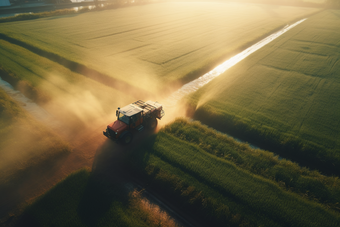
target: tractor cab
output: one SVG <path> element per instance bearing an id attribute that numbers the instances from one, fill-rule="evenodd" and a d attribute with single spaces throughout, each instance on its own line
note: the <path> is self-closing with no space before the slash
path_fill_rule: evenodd
<path id="1" fill-rule="evenodd" d="M 132 104 L 129 105 L 119 109 L 119 106 L 117 112 L 116 110 L 117 121 L 120 121 L 124 123 L 130 128 L 134 128 L 142 123 L 142 115 L 143 109 L 142 109 L 139 107 Z"/>

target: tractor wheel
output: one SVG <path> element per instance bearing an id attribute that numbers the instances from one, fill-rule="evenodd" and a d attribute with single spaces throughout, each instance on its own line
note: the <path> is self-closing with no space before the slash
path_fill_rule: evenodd
<path id="1" fill-rule="evenodd" d="M 129 132 L 127 133 L 123 136 L 121 140 L 123 143 L 123 144 L 127 144 L 131 143 L 132 139 L 133 138 L 131 133 Z"/>
<path id="2" fill-rule="evenodd" d="M 148 127 L 150 128 L 148 129 L 154 130 L 157 126 L 158 122 L 156 118 L 151 118 L 149 121 Z"/>

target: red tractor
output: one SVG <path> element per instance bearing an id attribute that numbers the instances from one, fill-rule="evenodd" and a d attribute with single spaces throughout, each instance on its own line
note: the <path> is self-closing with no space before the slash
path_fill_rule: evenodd
<path id="1" fill-rule="evenodd" d="M 157 127 L 157 119 L 161 119 L 164 115 L 164 113 L 162 105 L 156 102 L 150 101 L 145 102 L 140 100 L 121 108 L 118 107 L 116 111 L 117 120 L 109 124 L 103 134 L 107 137 L 113 140 L 118 140 L 126 144 L 130 143 L 134 134 L 132 133 L 141 131 L 146 128 L 152 130 Z"/>

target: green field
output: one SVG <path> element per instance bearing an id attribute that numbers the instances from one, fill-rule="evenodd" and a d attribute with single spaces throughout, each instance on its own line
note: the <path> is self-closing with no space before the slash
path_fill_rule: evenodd
<path id="1" fill-rule="evenodd" d="M 28 168 L 35 166 L 50 159 L 56 158 L 58 155 L 68 153 L 72 150 L 67 143 L 66 143 L 51 130 L 39 122 L 34 119 L 0 88 L 0 170 L 0 189 L 5 185 L 10 184 L 14 180 L 18 180 L 23 174 L 27 173 Z"/>
<path id="2" fill-rule="evenodd" d="M 314 202 L 320 200 L 304 195 L 310 193 L 293 193 L 294 189 L 282 185 L 282 180 L 277 178 L 286 174 L 289 178 L 296 174 L 299 179 L 291 179 L 297 182 L 296 187 L 303 186 L 307 190 L 323 193 L 333 193 L 332 198 L 339 201 L 339 180 L 335 178 L 326 178 L 317 173 L 302 169 L 295 164 L 283 160 L 279 160 L 268 152 L 250 149 L 247 145 L 243 145 L 228 137 L 202 126 L 198 123 L 190 123 L 184 120 L 179 120 L 167 126 L 154 136 L 150 138 L 132 154 L 129 162 L 131 167 L 139 177 L 149 180 L 148 184 L 169 196 L 173 201 L 177 201 L 184 209 L 189 210 L 204 221 L 214 223 L 213 226 L 242 226 L 340 226 L 340 214 L 325 208 L 326 204 Z M 264 177 L 266 174 L 276 173 L 275 177 Z"/>
<path id="3" fill-rule="evenodd" d="M 129 194 L 128 190 L 121 185 L 116 185 L 92 175 L 88 170 L 83 169 L 69 175 L 68 177 L 60 182 L 30 205 L 26 207 L 22 214 L 16 222 L 18 226 L 78 226 L 109 226 L 154 227 L 160 226 L 161 223 L 171 227 L 177 226 L 173 221 L 164 215 L 151 214 L 141 205 L 139 196 L 134 193 Z"/>
<path id="4" fill-rule="evenodd" d="M 45 18 L 34 20 L 4 23 L 1 24 L 0 33 L 38 48 L 49 53 L 53 53 L 63 58 L 80 64 L 140 88 L 153 92 L 165 87 L 164 82 L 174 82 L 180 80 L 187 81 L 205 72 L 219 61 L 224 59 L 255 40 L 288 23 L 318 10 L 319 9 L 282 6 L 270 6 L 264 5 L 215 2 L 169 2 L 94 12 Z"/>
<path id="5" fill-rule="evenodd" d="M 340 66 L 339 62 L 340 34 L 338 30 L 340 23 L 340 11 L 328 10 L 313 16 L 295 28 L 241 62 L 217 78 L 192 96 L 191 102 L 197 105 L 196 114 L 199 119 L 210 125 L 218 125 L 219 130 L 227 131 L 243 138 L 264 146 L 286 150 L 290 157 L 298 156 L 299 161 L 324 162 L 315 166 L 324 165 L 336 169 L 340 162 L 339 148 L 340 144 L 340 78 L 339 74 Z"/>

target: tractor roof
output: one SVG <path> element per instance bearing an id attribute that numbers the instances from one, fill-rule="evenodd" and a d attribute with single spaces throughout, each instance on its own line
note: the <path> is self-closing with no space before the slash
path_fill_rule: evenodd
<path id="1" fill-rule="evenodd" d="M 138 113 L 143 111 L 143 109 L 133 104 L 130 104 L 126 106 L 121 108 L 119 111 L 120 112 L 129 117 L 134 115 Z"/>
<path id="2" fill-rule="evenodd" d="M 139 100 L 135 102 L 124 107 L 118 110 L 120 112 L 129 117 L 134 115 L 140 112 L 145 111 L 145 112 L 152 111 L 161 107 L 162 107 L 162 105 L 156 102 L 150 101 L 145 102 L 141 100 Z"/>

